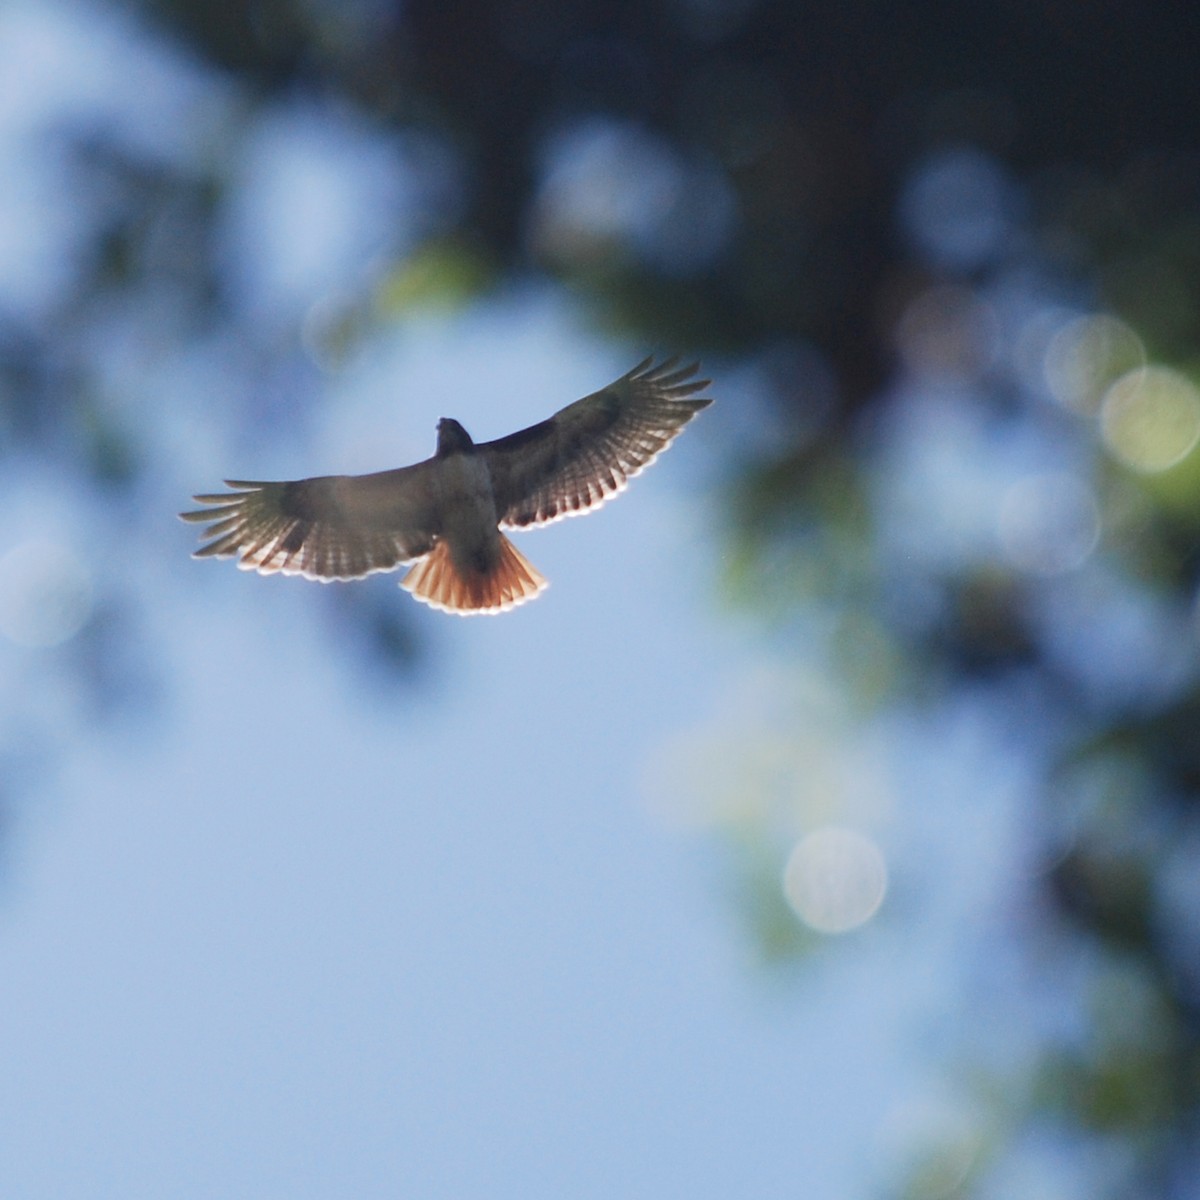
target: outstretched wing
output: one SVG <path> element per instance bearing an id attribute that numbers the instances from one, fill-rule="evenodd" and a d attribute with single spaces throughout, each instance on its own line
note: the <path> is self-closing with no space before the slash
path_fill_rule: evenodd
<path id="1" fill-rule="evenodd" d="M 209 524 L 202 536 L 210 539 L 193 557 L 238 557 L 238 567 L 263 573 L 297 574 L 319 581 L 346 580 L 393 569 L 429 553 L 438 534 L 435 484 L 436 459 L 407 467 L 363 476 L 329 476 L 289 482 L 225 481 L 231 492 L 196 495 L 194 500 L 210 507 L 180 514 L 183 520 Z"/>
<path id="2" fill-rule="evenodd" d="M 542 524 L 591 510 L 624 488 L 628 480 L 651 464 L 711 398 L 688 398 L 707 387 L 709 380 L 694 380 L 699 364 L 677 369 L 677 357 L 655 366 L 649 358 L 609 386 L 570 405 L 547 420 L 506 437 L 478 446 L 490 469 L 496 508 L 502 527 L 511 528 Z"/>

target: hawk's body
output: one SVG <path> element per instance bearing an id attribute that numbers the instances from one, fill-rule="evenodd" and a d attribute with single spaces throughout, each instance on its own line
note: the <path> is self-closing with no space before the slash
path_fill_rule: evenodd
<path id="1" fill-rule="evenodd" d="M 674 358 L 654 368 L 648 359 L 612 385 L 567 407 L 548 420 L 501 439 L 476 445 L 458 421 L 441 419 L 435 456 L 412 466 L 361 476 L 328 476 L 290 482 L 226 482 L 231 492 L 195 496 L 207 509 L 181 514 L 186 521 L 208 522 L 207 542 L 195 556 L 237 557 L 243 569 L 301 575 L 322 581 L 352 579 L 417 561 L 401 584 L 426 604 L 463 615 L 502 611 L 535 597 L 547 584 L 500 530 L 539 525 L 596 508 L 657 457 L 710 398 L 690 398 L 708 384 L 693 379 L 697 366 L 678 369 Z"/>

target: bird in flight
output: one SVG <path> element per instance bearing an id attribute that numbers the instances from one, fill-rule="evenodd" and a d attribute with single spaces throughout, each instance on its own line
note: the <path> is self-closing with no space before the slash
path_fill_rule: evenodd
<path id="1" fill-rule="evenodd" d="M 224 481 L 231 491 L 194 496 L 206 508 L 180 514 L 184 521 L 208 524 L 194 557 L 237 558 L 239 568 L 266 574 L 280 572 L 325 582 L 353 579 L 415 563 L 400 583 L 419 600 L 443 611 L 464 615 L 502 612 L 537 596 L 548 584 L 500 530 L 541 525 L 596 509 L 654 461 L 711 398 L 696 396 L 710 381 L 695 379 L 699 364 L 679 368 L 677 357 L 655 366 L 650 357 L 610 385 L 571 404 L 544 421 L 500 439 L 476 445 L 458 420 L 439 420 L 435 456 L 410 466 L 361 476 L 325 476 L 287 482 Z"/>

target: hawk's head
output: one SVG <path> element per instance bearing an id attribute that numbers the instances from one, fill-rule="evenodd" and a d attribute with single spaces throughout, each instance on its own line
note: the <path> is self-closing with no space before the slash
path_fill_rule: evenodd
<path id="1" fill-rule="evenodd" d="M 473 441 L 465 429 L 457 420 L 450 418 L 440 418 L 437 427 L 437 444 L 436 453 L 438 457 L 444 457 L 451 454 L 470 452 L 474 447 Z"/>

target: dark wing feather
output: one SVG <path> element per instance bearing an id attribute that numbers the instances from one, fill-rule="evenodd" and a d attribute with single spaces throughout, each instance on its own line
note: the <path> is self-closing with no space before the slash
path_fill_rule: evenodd
<path id="1" fill-rule="evenodd" d="M 694 380 L 699 364 L 677 369 L 678 359 L 673 358 L 655 367 L 649 358 L 609 386 L 570 405 L 546 421 L 479 447 L 490 468 L 497 513 L 502 527 L 513 528 L 542 524 L 592 510 L 625 488 L 627 481 L 651 464 L 711 398 L 688 398 L 707 387 L 709 380 Z"/>
<path id="2" fill-rule="evenodd" d="M 210 539 L 193 557 L 238 557 L 238 567 L 266 574 L 280 572 L 325 581 L 359 578 L 374 572 L 391 570 L 430 552 L 437 530 L 435 478 L 435 459 L 412 466 L 364 476 L 329 476 L 289 482 L 225 481 L 231 492 L 198 495 L 193 498 L 208 508 L 179 514 L 185 521 L 209 524 L 201 536 Z"/>

